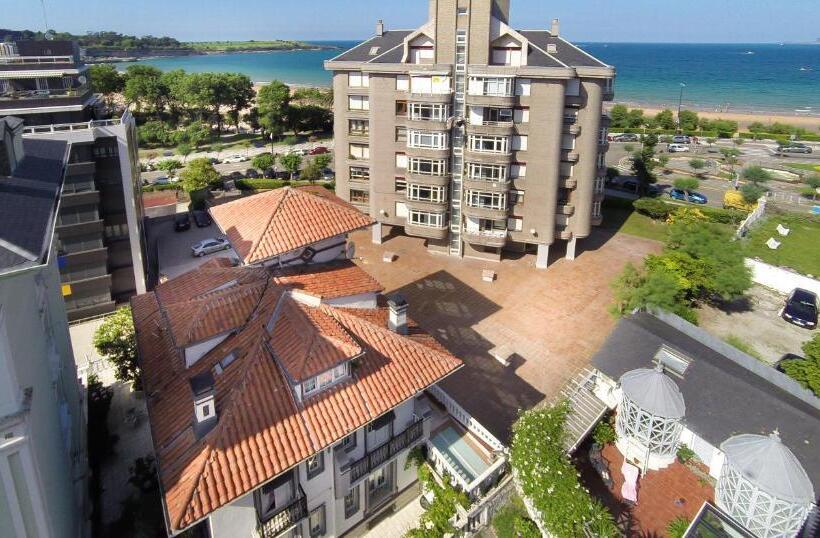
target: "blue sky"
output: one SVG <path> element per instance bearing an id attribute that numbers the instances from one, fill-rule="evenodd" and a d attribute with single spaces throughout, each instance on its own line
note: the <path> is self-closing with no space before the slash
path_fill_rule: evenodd
<path id="1" fill-rule="evenodd" d="M 112 30 L 134 35 L 168 35 L 183 40 L 294 38 L 308 39 L 357 39 L 372 35 L 375 19 L 384 18 L 388 28 L 409 28 L 423 24 L 427 10 L 427 0 L 54 0 L 43 0 L 46 4 L 49 27 L 79 33 L 91 30 Z M 561 18 L 563 35 L 578 41 L 681 42 L 734 42 L 813 41 L 820 37 L 820 0 L 512 0 L 512 24 L 520 29 L 548 28 L 551 17 Z M 0 0 L 0 27 L 42 29 L 44 24 L 39 0 Z"/>

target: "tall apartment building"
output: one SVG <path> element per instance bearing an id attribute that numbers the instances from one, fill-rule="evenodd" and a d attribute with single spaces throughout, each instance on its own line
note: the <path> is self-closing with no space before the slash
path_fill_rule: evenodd
<path id="1" fill-rule="evenodd" d="M 401 226 L 407 234 L 427 238 L 428 249 L 455 255 L 499 260 L 502 250 L 537 253 L 537 267 L 546 267 L 549 249 L 556 239 L 567 241 L 567 258 L 574 258 L 577 240 L 589 236 L 592 226 L 600 224 L 607 144 L 607 120 L 602 113 L 602 103 L 613 98 L 614 69 L 561 38 L 557 19 L 549 30 L 515 30 L 509 26 L 509 0 L 429 0 L 429 21 L 419 29 L 387 31 L 380 20 L 374 37 L 325 63 L 325 68 L 334 72 L 335 152 L 337 194 L 379 220 L 372 239 L 381 242 L 382 225 Z"/>
<path id="2" fill-rule="evenodd" d="M 87 469 L 85 417 L 61 291 L 60 276 L 52 240 L 68 154 L 68 144 L 58 141 L 22 140 L 23 125 L 19 119 L 0 119 L 0 527 L 2 536 L 11 538 L 83 536 L 87 512 Z"/>
<path id="3" fill-rule="evenodd" d="M 24 136 L 36 139 L 63 140 L 70 144 L 71 150 L 56 231 L 58 259 L 69 320 L 81 319 L 112 311 L 117 303 L 126 302 L 132 295 L 145 292 L 145 273 L 143 219 L 135 122 L 127 111 L 120 118 L 106 119 L 103 103 L 91 90 L 88 69 L 81 61 L 76 44 L 62 41 L 21 41 L 0 44 L 0 117 L 16 116 L 26 122 Z"/>

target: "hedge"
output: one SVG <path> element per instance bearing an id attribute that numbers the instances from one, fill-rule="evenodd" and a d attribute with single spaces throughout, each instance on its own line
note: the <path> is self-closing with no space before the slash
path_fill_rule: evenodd
<path id="1" fill-rule="evenodd" d="M 677 212 L 681 207 L 676 205 L 666 203 L 665 201 L 655 198 L 641 198 L 636 200 L 632 204 L 636 211 L 649 217 L 656 220 L 664 220 L 672 214 Z M 747 213 L 743 211 L 735 209 L 724 209 L 705 206 L 697 206 L 697 209 L 707 218 L 709 222 L 721 224 L 738 225 L 746 218 Z M 692 206 L 682 206 L 688 208 Z"/>
<path id="2" fill-rule="evenodd" d="M 665 219 L 674 211 L 673 207 L 662 200 L 655 198 L 648 198 L 644 197 L 634 201 L 633 206 L 635 210 L 656 220 Z"/>
<path id="3" fill-rule="evenodd" d="M 268 190 L 277 189 L 289 185 L 290 181 L 271 179 L 242 179 L 235 182 L 237 188 L 241 190 Z"/>
<path id="4" fill-rule="evenodd" d="M 181 186 L 178 184 L 168 184 L 166 185 L 146 185 L 142 187 L 142 192 L 155 192 L 176 190 L 180 190 Z"/>

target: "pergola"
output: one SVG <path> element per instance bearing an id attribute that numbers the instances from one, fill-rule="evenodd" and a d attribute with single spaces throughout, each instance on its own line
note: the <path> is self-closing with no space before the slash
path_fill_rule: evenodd
<path id="1" fill-rule="evenodd" d="M 768 436 L 745 434 L 732 437 L 720 445 L 725 457 L 716 492 L 717 505 L 755 535 L 761 538 L 790 538 L 796 535 L 811 510 L 815 495 L 811 481 L 801 464 L 790 450 L 783 444 L 776 431 Z"/>

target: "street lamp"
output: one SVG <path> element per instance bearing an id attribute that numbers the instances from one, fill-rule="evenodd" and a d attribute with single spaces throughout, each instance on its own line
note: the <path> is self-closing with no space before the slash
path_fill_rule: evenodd
<path id="1" fill-rule="evenodd" d="M 682 106 L 682 101 L 683 97 L 684 89 L 687 85 L 684 83 L 680 83 L 680 90 L 678 110 L 677 121 L 677 131 L 680 132 L 681 130 L 681 122 L 680 117 Z"/>

